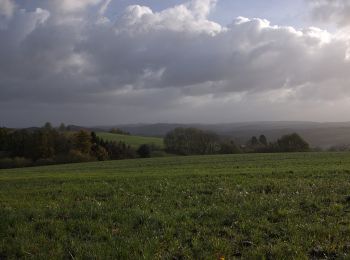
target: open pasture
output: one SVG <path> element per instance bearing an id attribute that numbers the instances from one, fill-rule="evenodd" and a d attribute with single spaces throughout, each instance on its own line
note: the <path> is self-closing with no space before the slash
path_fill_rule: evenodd
<path id="1" fill-rule="evenodd" d="M 154 145 L 160 148 L 163 148 L 163 140 L 162 138 L 152 137 L 148 137 L 129 135 L 125 135 L 110 133 L 103 132 L 99 132 L 98 131 L 97 136 L 107 141 L 110 141 L 123 142 L 129 145 L 134 148 L 138 148 L 140 146 L 144 144 Z"/>
<path id="2" fill-rule="evenodd" d="M 0 170 L 0 259 L 26 258 L 41 259 L 69 258 L 74 259 L 88 258 L 107 259 L 216 259 L 222 257 L 226 259 L 241 258 L 251 259 L 312 258 L 347 258 L 350 253 L 350 153 L 301 153 L 297 154 L 254 154 L 219 156 L 176 157 L 103 162 L 5 170 Z"/>

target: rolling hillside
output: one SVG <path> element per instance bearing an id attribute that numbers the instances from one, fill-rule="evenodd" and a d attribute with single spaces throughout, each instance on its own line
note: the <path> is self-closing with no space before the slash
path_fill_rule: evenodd
<path id="1" fill-rule="evenodd" d="M 180 157 L 115 161 L 7 170 L 0 170 L 0 259 L 32 258 L 37 259 L 220 259 L 347 259 L 349 252 L 350 222 L 350 153 L 302 153 L 298 154 L 247 154 L 243 155 Z"/>
<path id="2" fill-rule="evenodd" d="M 163 146 L 163 140 L 162 138 L 152 137 L 148 137 L 129 135 L 124 135 L 109 133 L 103 132 L 99 132 L 98 131 L 97 136 L 105 140 L 111 141 L 115 141 L 119 142 L 120 141 L 130 145 L 131 146 L 137 149 L 140 145 L 145 144 L 152 144 L 162 148 Z"/>

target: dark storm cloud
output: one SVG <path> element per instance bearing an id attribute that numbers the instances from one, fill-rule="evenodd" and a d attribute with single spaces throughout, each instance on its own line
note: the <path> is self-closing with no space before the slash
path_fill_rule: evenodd
<path id="1" fill-rule="evenodd" d="M 43 106 L 62 121 L 75 113 L 79 121 L 84 110 L 94 118 L 102 114 L 106 116 L 104 123 L 113 120 L 130 121 L 163 120 L 168 117 L 177 121 L 186 109 L 192 112 L 194 118 L 210 118 L 216 111 L 221 114 L 225 109 L 244 109 L 244 105 L 257 108 L 262 100 L 277 107 L 283 102 L 289 107 L 296 101 L 302 101 L 301 105 L 307 106 L 307 102 L 343 100 L 349 96 L 348 84 L 350 67 L 347 38 L 314 28 L 300 30 L 290 27 L 273 26 L 267 20 L 238 17 L 228 26 L 223 26 L 206 18 L 217 1 L 209 0 L 196 0 L 157 12 L 148 7 L 135 5 L 127 8 L 113 21 L 106 13 L 112 1 L 92 0 L 37 1 L 37 8 L 21 6 L 20 2 L 0 0 L 0 102 L 2 109 L 0 115 L 6 121 L 18 114 L 21 108 L 36 111 L 37 118 L 43 118 L 44 109 L 38 110 L 34 107 Z M 52 113 L 52 107 L 61 108 L 59 113 Z M 203 114 L 195 113 L 198 108 Z"/>

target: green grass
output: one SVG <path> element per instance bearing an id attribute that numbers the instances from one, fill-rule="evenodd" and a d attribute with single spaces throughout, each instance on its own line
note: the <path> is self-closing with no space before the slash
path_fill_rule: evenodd
<path id="1" fill-rule="evenodd" d="M 350 153 L 309 153 L 305 154 L 254 154 L 222 156 L 176 157 L 81 164 L 7 170 L 0 170 L 0 259 L 10 258 L 57 259 L 67 258 L 72 259 L 216 259 L 221 256 L 230 259 L 241 257 L 245 259 L 268 259 L 349 258 L 350 248 Z"/>
<path id="2" fill-rule="evenodd" d="M 117 141 L 117 142 L 121 141 L 137 149 L 140 145 L 145 144 L 152 144 L 157 146 L 161 148 L 163 148 L 163 138 L 151 137 L 136 136 L 130 135 L 124 135 L 108 133 L 103 132 L 99 132 L 98 134 L 97 132 L 98 137 L 108 141 Z"/>

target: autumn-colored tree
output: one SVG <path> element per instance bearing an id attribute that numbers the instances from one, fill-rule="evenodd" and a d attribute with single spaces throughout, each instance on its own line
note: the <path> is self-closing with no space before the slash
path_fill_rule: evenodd
<path id="1" fill-rule="evenodd" d="M 91 137 L 90 133 L 84 130 L 80 130 L 80 131 L 74 134 L 74 148 L 84 154 L 89 154 L 92 146 Z"/>

